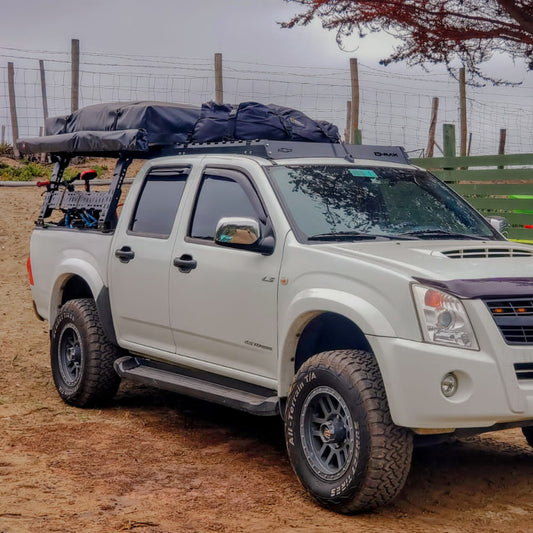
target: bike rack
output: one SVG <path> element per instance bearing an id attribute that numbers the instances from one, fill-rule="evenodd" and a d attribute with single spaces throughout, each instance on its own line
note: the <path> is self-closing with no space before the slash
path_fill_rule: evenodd
<path id="1" fill-rule="evenodd" d="M 122 186 L 129 166 L 133 158 L 120 155 L 117 161 L 111 183 L 107 191 L 83 191 L 69 190 L 63 186 L 63 175 L 71 160 L 69 156 L 54 155 L 53 159 L 55 163 L 53 172 L 36 224 L 41 227 L 46 227 L 46 221 L 55 209 L 67 210 L 72 209 L 82 210 L 91 209 L 99 211 L 98 230 L 106 232 L 113 229 L 116 217 L 115 213 L 122 193 Z"/>

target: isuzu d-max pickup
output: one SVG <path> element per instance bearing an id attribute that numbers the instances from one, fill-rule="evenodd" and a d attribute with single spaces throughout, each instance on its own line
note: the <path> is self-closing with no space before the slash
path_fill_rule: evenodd
<path id="1" fill-rule="evenodd" d="M 402 149 L 283 141 L 247 141 L 174 147 L 150 157 L 133 181 L 119 216 L 115 213 L 128 162 L 127 150 L 121 151 L 110 192 L 90 191 L 90 175 L 85 177 L 86 191 L 77 191 L 61 175 L 74 151 L 54 155 L 57 167 L 32 236 L 29 265 L 36 313 L 50 324 L 52 377 L 62 399 L 81 408 L 111 400 L 122 379 L 130 379 L 261 415 L 282 415 L 290 463 L 303 485 L 324 506 L 348 514 L 388 503 L 400 492 L 408 475 L 414 440 L 465 435 L 520 426 L 530 445 L 533 441 L 533 247 L 509 241 L 456 193 L 428 172 L 410 164 Z"/>

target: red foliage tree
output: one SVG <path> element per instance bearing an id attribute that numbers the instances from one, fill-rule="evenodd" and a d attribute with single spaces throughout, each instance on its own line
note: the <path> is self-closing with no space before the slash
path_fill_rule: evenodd
<path id="1" fill-rule="evenodd" d="M 362 37 L 370 32 L 385 31 L 399 39 L 400 43 L 391 56 L 381 61 L 384 65 L 405 60 L 410 65 L 433 63 L 444 63 L 450 71 L 454 60 L 459 58 L 474 78 L 503 83 L 483 74 L 479 66 L 498 52 L 506 54 L 515 59 L 526 59 L 529 69 L 533 69 L 533 0 L 289 0 L 285 0 L 306 6 L 306 10 L 281 26 L 289 28 L 298 25 L 305 25 L 315 18 L 320 19 L 324 28 L 337 31 L 337 41 L 341 44 L 343 39 L 356 31 Z"/>

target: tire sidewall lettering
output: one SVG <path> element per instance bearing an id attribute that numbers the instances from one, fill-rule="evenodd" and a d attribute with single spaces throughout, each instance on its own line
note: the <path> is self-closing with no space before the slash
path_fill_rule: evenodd
<path id="1" fill-rule="evenodd" d="M 341 379 L 335 376 L 327 369 L 311 368 L 297 377 L 291 390 L 285 416 L 286 438 L 287 447 L 293 466 L 304 485 L 310 480 L 314 487 L 313 492 L 324 498 L 340 498 L 355 491 L 359 484 L 357 478 L 362 476 L 360 458 L 362 445 L 361 440 L 361 427 L 356 415 L 357 411 L 355 407 L 358 402 L 358 390 L 352 395 Z M 313 471 L 302 451 L 300 426 L 299 421 L 303 415 L 302 410 L 305 400 L 311 392 L 321 385 L 327 385 L 337 390 L 349 407 L 353 423 L 353 428 L 356 449 L 351 459 L 352 463 L 340 479 L 333 481 L 321 480 Z"/>
<path id="2" fill-rule="evenodd" d="M 345 479 L 338 486 L 331 488 L 330 495 L 332 497 L 337 497 L 342 496 L 343 492 L 348 488 L 354 478 L 356 474 L 357 466 L 357 462 L 353 463 L 348 471 L 345 475 Z"/>

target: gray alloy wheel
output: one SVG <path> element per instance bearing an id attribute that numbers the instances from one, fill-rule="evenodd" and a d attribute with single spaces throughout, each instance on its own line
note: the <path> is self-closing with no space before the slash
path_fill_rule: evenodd
<path id="1" fill-rule="evenodd" d="M 397 426 L 392 422 L 381 374 L 373 353 L 353 350 L 340 350 L 317 354 L 305 362 L 296 375 L 287 401 L 285 415 L 285 433 L 289 459 L 294 470 L 303 485 L 323 506 L 342 513 L 351 513 L 363 511 L 387 504 L 395 498 L 403 487 L 410 468 L 413 438 L 411 430 Z"/>

